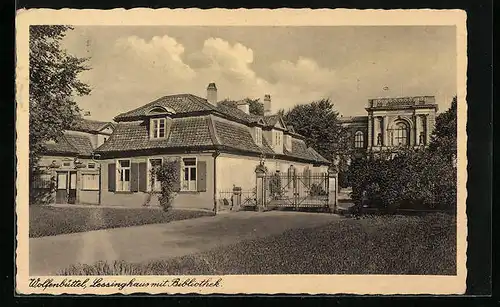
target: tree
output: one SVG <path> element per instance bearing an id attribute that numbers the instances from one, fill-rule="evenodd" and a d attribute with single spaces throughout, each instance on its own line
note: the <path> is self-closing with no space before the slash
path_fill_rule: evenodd
<path id="1" fill-rule="evenodd" d="M 87 58 L 80 58 L 70 55 L 61 46 L 61 41 L 65 36 L 66 31 L 71 30 L 69 26 L 41 25 L 37 26 L 30 26 L 29 70 L 30 74 L 29 99 L 30 117 L 29 121 L 30 161 L 30 171 L 35 170 L 39 157 L 44 153 L 44 145 L 47 141 L 56 140 L 62 135 L 64 130 L 70 128 L 73 123 L 80 118 L 79 109 L 76 103 L 73 99 L 75 95 L 83 96 L 90 94 L 90 87 L 78 79 L 79 74 L 89 68 L 86 64 Z"/>
<path id="2" fill-rule="evenodd" d="M 429 145 L 429 149 L 432 153 L 439 154 L 448 159 L 452 159 L 453 156 L 456 156 L 457 148 L 457 97 L 455 96 L 452 101 L 450 108 L 445 112 L 438 115 L 436 119 L 436 123 L 435 128 L 431 136 L 431 140 Z"/>
<path id="3" fill-rule="evenodd" d="M 284 112 L 284 119 L 287 124 L 292 124 L 296 132 L 306 137 L 306 141 L 308 145 L 314 148 L 327 159 L 332 160 L 336 155 L 345 155 L 349 144 L 344 136 L 344 130 L 337 121 L 338 113 L 334 109 L 333 103 L 328 99 L 321 99 L 323 100 L 314 101 L 308 104 L 298 105 L 294 106 L 291 110 Z"/>
<path id="4" fill-rule="evenodd" d="M 259 98 L 255 99 L 253 99 L 246 97 L 248 98 L 243 99 L 243 101 L 245 101 L 249 103 L 249 110 L 250 114 L 262 116 L 264 115 L 264 108 L 262 103 L 261 103 Z M 233 107 L 237 107 L 237 101 L 232 100 L 228 99 L 223 100 L 218 103 L 225 105 Z"/>
<path id="5" fill-rule="evenodd" d="M 264 108 L 263 103 L 260 102 L 260 99 L 254 99 L 254 100 L 247 98 L 247 100 L 249 103 L 249 112 L 252 114 L 262 116 L 264 115 Z"/>

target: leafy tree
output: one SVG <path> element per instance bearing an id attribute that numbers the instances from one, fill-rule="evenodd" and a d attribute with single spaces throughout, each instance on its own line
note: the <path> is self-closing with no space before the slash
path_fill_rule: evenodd
<path id="1" fill-rule="evenodd" d="M 30 27 L 29 70 L 30 74 L 29 99 L 30 117 L 29 121 L 30 145 L 30 171 L 35 170 L 37 162 L 44 149 L 44 144 L 50 140 L 57 140 L 66 129 L 70 128 L 74 121 L 80 119 L 79 108 L 73 99 L 75 95 L 83 96 L 90 94 L 90 87 L 78 79 L 79 74 L 89 68 L 86 64 L 87 59 L 73 56 L 67 53 L 61 46 L 61 40 L 65 37 L 66 31 L 71 30 L 70 26 L 40 25 Z"/>
<path id="2" fill-rule="evenodd" d="M 260 102 L 260 99 L 250 99 L 246 98 L 249 102 L 249 110 L 251 114 L 262 116 L 264 115 L 264 108 L 263 103 Z"/>
<path id="3" fill-rule="evenodd" d="M 297 105 L 287 111 L 282 111 L 286 123 L 293 125 L 296 132 L 306 137 L 309 146 L 314 148 L 327 159 L 331 160 L 338 155 L 342 156 L 346 154 L 349 146 L 346 138 L 343 137 L 344 133 L 344 129 L 340 125 L 337 120 L 338 114 L 334 109 L 333 103 L 328 99 L 321 99 L 323 100 L 314 101 L 308 104 Z"/>
<path id="4" fill-rule="evenodd" d="M 249 104 L 249 110 L 250 114 L 252 114 L 262 116 L 264 115 L 264 109 L 263 105 L 257 97 L 257 99 L 245 98 L 244 100 L 248 102 Z M 223 100 L 218 103 L 225 105 L 233 107 L 237 107 L 237 101 L 232 100 L 228 99 Z"/>
<path id="5" fill-rule="evenodd" d="M 451 159 L 455 154 L 456 157 L 457 145 L 457 97 L 455 96 L 452 101 L 451 106 L 447 111 L 438 115 L 436 119 L 436 123 L 435 128 L 431 136 L 431 140 L 429 146 L 430 151 L 436 154 L 440 154 L 447 158 L 447 159 Z"/>

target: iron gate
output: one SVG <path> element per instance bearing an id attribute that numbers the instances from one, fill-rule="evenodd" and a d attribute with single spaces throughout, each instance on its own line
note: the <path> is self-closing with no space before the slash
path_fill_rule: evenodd
<path id="1" fill-rule="evenodd" d="M 321 173 L 313 174 L 309 173 L 303 174 L 296 174 L 295 172 L 281 173 L 277 172 L 272 174 L 265 174 L 263 182 L 264 193 L 263 197 L 265 206 L 278 207 L 293 207 L 297 208 L 314 207 L 319 208 L 324 207 L 328 207 L 329 185 L 329 178 L 327 173 Z"/>

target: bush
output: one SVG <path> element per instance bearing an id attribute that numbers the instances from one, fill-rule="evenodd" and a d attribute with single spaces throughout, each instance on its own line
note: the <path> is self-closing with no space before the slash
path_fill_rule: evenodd
<path id="1" fill-rule="evenodd" d="M 456 206 L 456 171 L 451 162 L 442 156 L 425 151 L 404 150 L 389 158 L 375 157 L 354 160 L 351 166 L 349 179 L 353 187 L 352 198 L 356 205 L 361 205 L 363 200 L 363 193 L 369 206 L 381 209 L 389 213 L 393 213 L 400 209 L 427 209 L 454 210 Z"/>
<path id="2" fill-rule="evenodd" d="M 156 177 L 161 183 L 161 192 L 159 198 L 159 202 L 164 211 L 166 211 L 171 208 L 174 199 L 176 194 L 180 189 L 180 163 L 178 160 L 172 161 L 166 160 L 160 167 L 154 168 L 153 167 L 152 172 L 157 176 L 151 176 L 151 179 Z M 154 186 L 154 179 L 153 179 L 151 184 Z"/>
<path id="3" fill-rule="evenodd" d="M 278 198 L 282 196 L 283 192 L 281 178 L 280 174 L 276 173 L 272 175 L 269 180 L 269 186 L 270 194 L 274 197 Z"/>
<path id="4" fill-rule="evenodd" d="M 324 190 L 322 185 L 317 183 L 313 183 L 311 186 L 309 194 L 311 195 L 309 196 L 326 196 L 329 194 Z"/>

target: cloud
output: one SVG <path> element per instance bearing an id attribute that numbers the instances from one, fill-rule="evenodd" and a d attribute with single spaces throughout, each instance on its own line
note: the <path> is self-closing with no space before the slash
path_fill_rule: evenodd
<path id="1" fill-rule="evenodd" d="M 323 58 L 317 56 L 307 57 L 299 52 L 286 60 L 269 60 L 263 49 L 253 49 L 239 41 L 232 39 L 228 40 L 217 37 L 204 37 L 200 44 L 183 45 L 181 39 L 166 35 L 159 35 L 148 38 L 132 35 L 125 31 L 114 37 L 106 31 L 80 32 L 69 38 L 74 50 L 80 50 L 80 56 L 91 56 L 89 65 L 93 68 L 82 75 L 82 79 L 94 87 L 91 96 L 78 98 L 81 107 L 88 110 L 98 119 L 109 120 L 118 114 L 140 106 L 164 95 L 180 93 L 190 93 L 204 97 L 208 82 L 216 82 L 219 92 L 219 99 L 263 98 L 266 93 L 272 96 L 272 108 L 275 112 L 280 108 L 288 109 L 299 103 L 304 103 L 323 98 L 332 98 L 338 110 L 345 114 L 364 114 L 364 106 L 368 98 L 384 95 L 400 95 L 401 82 L 404 84 L 404 95 L 434 94 L 444 96 L 453 91 L 453 80 L 445 84 L 447 70 L 435 67 L 439 63 L 453 68 L 453 62 L 446 58 L 448 53 L 431 53 L 421 56 L 422 51 L 417 52 L 375 53 L 367 51 L 348 61 L 337 63 L 334 70 L 317 61 Z M 384 86 L 389 86 L 390 92 L 382 90 Z M 442 90 L 445 85 L 450 90 Z M 428 91 L 421 91 L 424 86 Z"/>
<path id="2" fill-rule="evenodd" d="M 133 35 L 116 38 L 110 49 L 101 52 L 92 64 L 93 68 L 84 78 L 94 87 L 91 97 L 85 97 L 81 100 L 84 109 L 93 109 L 101 119 L 109 119 L 120 113 L 140 106 L 164 95 L 179 93 L 190 93 L 204 97 L 206 85 L 211 82 L 215 82 L 219 90 L 219 98 L 241 99 L 246 97 L 261 98 L 266 94 L 271 94 L 273 101 L 272 109 L 288 108 L 297 103 L 302 103 L 329 96 L 336 73 L 329 69 L 321 68 L 313 59 L 301 57 L 295 62 L 283 61 L 272 63 L 269 67 L 272 82 L 260 77 L 252 68 L 254 61 L 254 50 L 238 42 L 231 43 L 220 38 L 211 37 L 205 40 L 200 50 L 186 51 L 185 47 L 174 38 L 165 35 L 152 37 L 149 41 Z"/>
<path id="3" fill-rule="evenodd" d="M 179 79 L 188 80 L 194 78 L 196 74 L 193 69 L 183 62 L 182 57 L 184 50 L 184 46 L 176 41 L 175 39 L 165 35 L 161 37 L 155 36 L 149 42 L 136 36 L 132 36 L 118 39 L 114 44 L 114 48 L 120 52 L 122 57 L 127 59 L 129 64 L 141 70 L 146 70 L 160 74 L 167 72 L 170 76 L 174 76 Z"/>

